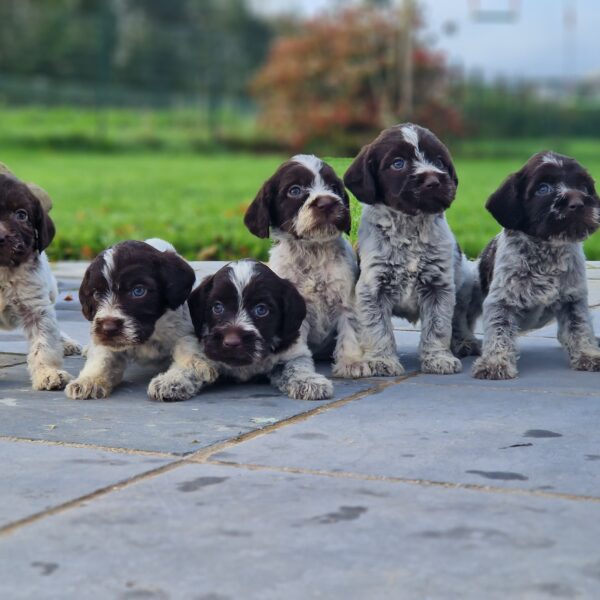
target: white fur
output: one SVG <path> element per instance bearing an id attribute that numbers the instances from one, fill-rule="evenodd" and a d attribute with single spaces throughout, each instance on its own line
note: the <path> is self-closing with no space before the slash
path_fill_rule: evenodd
<path id="1" fill-rule="evenodd" d="M 551 164 L 558 167 L 563 167 L 563 161 L 558 158 L 557 156 L 552 153 L 548 153 L 542 157 L 542 164 Z"/>

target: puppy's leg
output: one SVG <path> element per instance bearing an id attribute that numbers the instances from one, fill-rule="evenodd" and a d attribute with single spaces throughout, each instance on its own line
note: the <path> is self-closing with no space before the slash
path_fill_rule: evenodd
<path id="1" fill-rule="evenodd" d="M 270 376 L 271 383 L 281 391 L 286 394 L 291 398 L 301 400 L 321 400 L 333 397 L 333 384 L 327 378 L 320 374 L 315 372 L 313 358 L 309 355 L 302 355 L 288 360 L 284 364 L 277 367 Z"/>
<path id="2" fill-rule="evenodd" d="M 67 385 L 65 392 L 70 399 L 99 399 L 108 397 L 116 386 L 121 383 L 126 366 L 126 355 L 122 352 L 115 352 L 103 346 L 92 344 L 87 349 L 87 359 L 84 367 L 77 378 Z"/>
<path id="3" fill-rule="evenodd" d="M 468 304 L 458 301 L 454 311 L 452 326 L 451 351 L 456 357 L 461 358 L 468 356 L 477 356 L 481 354 L 481 344 L 477 338 L 473 335 L 473 325 L 478 315 L 470 315 L 471 308 Z"/>
<path id="4" fill-rule="evenodd" d="M 27 361 L 33 388 L 37 390 L 62 390 L 71 379 L 70 374 L 61 369 L 63 360 L 63 347 L 54 307 L 50 306 L 40 306 L 33 308 L 24 305 L 19 307 L 24 331 L 30 346 Z"/>
<path id="5" fill-rule="evenodd" d="M 596 343 L 590 314 L 585 298 L 580 300 L 563 304 L 557 313 L 558 329 L 558 339 L 561 344 L 568 352 L 572 369 L 587 371 L 600 371 L 600 349 Z"/>
<path id="6" fill-rule="evenodd" d="M 148 386 L 148 396 L 153 400 L 167 402 L 180 401 L 188 399 L 197 394 L 204 385 L 215 382 L 218 377 L 218 372 L 204 356 L 197 338 L 192 335 L 181 337 L 177 342 L 173 352 L 173 362 L 169 369 L 153 378 Z"/>
<path id="7" fill-rule="evenodd" d="M 365 376 L 361 368 L 362 350 L 359 341 L 358 333 L 359 325 L 354 309 L 354 305 L 347 305 L 342 308 L 339 316 L 337 326 L 337 335 L 336 346 L 333 353 L 334 363 L 332 369 L 333 376 L 347 378 L 357 378 Z"/>
<path id="8" fill-rule="evenodd" d="M 83 347 L 77 342 L 65 333 L 61 331 L 60 335 L 63 346 L 63 355 L 66 356 L 82 355 Z"/>
<path id="9" fill-rule="evenodd" d="M 436 286 L 428 283 L 420 285 L 419 290 L 421 333 L 419 350 L 421 363 L 421 371 L 425 373 L 442 374 L 451 374 L 460 372 L 463 364 L 451 353 L 450 348 L 452 329 L 452 321 L 455 304 L 455 294 L 454 285 L 449 284 Z"/>
<path id="10" fill-rule="evenodd" d="M 482 355 L 473 363 L 472 376 L 479 379 L 489 379 L 496 380 L 511 379 L 517 377 L 517 352 L 515 339 L 517 333 L 516 316 L 513 309 L 502 302 L 488 297 L 484 304 L 483 314 L 484 336 Z"/>

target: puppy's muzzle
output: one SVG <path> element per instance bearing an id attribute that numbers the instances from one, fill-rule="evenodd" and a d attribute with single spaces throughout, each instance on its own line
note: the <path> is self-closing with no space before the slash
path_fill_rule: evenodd
<path id="1" fill-rule="evenodd" d="M 262 357 L 261 345 L 258 337 L 256 333 L 236 326 L 228 326 L 228 327 L 216 329 L 209 333 L 205 345 L 205 351 L 209 358 L 235 366 L 242 366 L 251 364 L 257 358 Z"/>
<path id="2" fill-rule="evenodd" d="M 315 220 L 315 224 L 317 228 L 331 226 L 335 229 L 343 231 L 349 226 L 349 211 L 339 198 L 327 195 L 323 195 L 316 198 L 311 205 Z"/>
<path id="3" fill-rule="evenodd" d="M 94 337 L 101 343 L 108 345 L 119 345 L 120 342 L 124 342 L 124 320 L 116 317 L 103 317 L 105 318 L 97 319 L 94 325 Z"/>

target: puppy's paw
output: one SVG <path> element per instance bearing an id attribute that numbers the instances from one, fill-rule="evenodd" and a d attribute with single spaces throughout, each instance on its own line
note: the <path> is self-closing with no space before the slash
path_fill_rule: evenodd
<path id="1" fill-rule="evenodd" d="M 73 377 L 65 371 L 48 367 L 36 369 L 32 376 L 32 386 L 34 390 L 46 391 L 63 390 L 68 383 Z"/>
<path id="2" fill-rule="evenodd" d="M 481 356 L 481 342 L 474 337 L 470 338 L 453 338 L 451 342 L 451 352 L 458 358 L 463 358 L 469 356 Z"/>
<path id="3" fill-rule="evenodd" d="M 102 379 L 95 379 L 88 377 L 80 377 L 68 384 L 65 389 L 65 392 L 68 397 L 75 400 L 80 399 L 102 399 L 108 397 L 112 390 L 108 382 Z"/>
<path id="4" fill-rule="evenodd" d="M 600 352 L 585 352 L 580 354 L 577 358 L 571 361 L 571 367 L 576 370 L 583 371 L 589 371 L 593 372 L 600 371 Z"/>
<path id="5" fill-rule="evenodd" d="M 365 360 L 360 363 L 356 363 L 356 368 L 361 370 L 362 377 L 395 377 L 404 374 L 404 369 L 398 358 L 394 356 L 395 357 L 371 359 Z"/>
<path id="6" fill-rule="evenodd" d="M 371 371 L 367 363 L 359 361 L 355 362 L 349 362 L 339 361 L 332 366 L 332 376 L 340 378 L 353 379 L 362 378 L 371 376 Z"/>
<path id="7" fill-rule="evenodd" d="M 486 357 L 480 357 L 474 362 L 472 370 L 472 376 L 479 379 L 498 380 L 503 380 L 517 378 L 518 372 L 515 363 L 507 360 L 493 360 Z"/>
<path id="8" fill-rule="evenodd" d="M 334 391 L 332 382 L 322 375 L 316 373 L 296 380 L 289 381 L 285 387 L 285 391 L 290 398 L 301 400 L 321 400 L 333 397 Z"/>
<path id="9" fill-rule="evenodd" d="M 63 354 L 65 357 L 70 356 L 77 356 L 82 355 L 83 351 L 83 347 L 74 340 L 66 336 L 62 337 L 63 350 Z"/>
<path id="10" fill-rule="evenodd" d="M 449 352 L 439 352 L 432 354 L 428 354 L 421 357 L 421 372 L 431 374 L 454 374 L 462 371 L 462 365 L 461 361 Z"/>
<path id="11" fill-rule="evenodd" d="M 191 378 L 182 373 L 176 374 L 167 372 L 156 376 L 151 380 L 147 391 L 149 398 L 155 401 L 166 402 L 174 402 L 187 400 L 196 394 L 200 385 Z"/>

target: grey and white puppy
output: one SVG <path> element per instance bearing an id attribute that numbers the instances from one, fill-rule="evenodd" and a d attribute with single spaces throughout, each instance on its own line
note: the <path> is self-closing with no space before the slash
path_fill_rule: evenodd
<path id="1" fill-rule="evenodd" d="M 350 244 L 342 235 L 350 231 L 351 221 L 348 195 L 341 180 L 329 165 L 313 155 L 298 155 L 282 164 L 264 184 L 246 213 L 245 224 L 254 235 L 263 238 L 270 236 L 275 240 L 270 252 L 269 265 L 279 276 L 290 280 L 302 294 L 307 304 L 307 318 L 305 322 L 308 331 L 303 333 L 315 358 L 334 358 L 333 374 L 341 377 L 352 376 L 352 367 L 362 356 L 356 333 L 357 328 L 354 310 L 354 291 L 358 270 L 355 253 Z"/>
<path id="2" fill-rule="evenodd" d="M 464 356 L 479 353 L 479 344 L 472 332 L 479 302 L 479 293 L 475 267 L 462 253 L 447 223 L 444 213 L 455 198 L 458 181 L 449 152 L 442 142 L 429 130 L 413 124 L 402 124 L 384 130 L 374 141 L 363 148 L 346 173 L 344 179 L 346 185 L 365 206 L 359 230 L 359 250 L 360 274 L 356 289 L 356 308 L 361 330 L 360 336 L 364 354 L 359 368 L 363 376 L 398 375 L 404 371 L 397 354 L 391 315 L 421 322 L 420 356 L 422 372 L 441 374 L 457 373 L 462 369 L 461 362 L 453 354 Z"/>
<path id="3" fill-rule="evenodd" d="M 63 355 L 81 354 L 80 346 L 59 330 L 54 305 L 58 293 L 57 286 L 44 251 L 53 239 L 55 232 L 54 225 L 40 199 L 29 186 L 9 174 L 0 174 L 0 329 L 14 329 L 21 326 L 30 344 L 27 362 L 33 388 L 37 390 L 62 390 L 72 377 L 62 369 Z"/>
<path id="4" fill-rule="evenodd" d="M 549 152 L 535 154 L 517 173 L 509 176 L 487 202 L 486 207 L 505 229 L 490 242 L 481 255 L 479 267 L 482 291 L 486 296 L 483 306 L 484 339 L 482 356 L 473 364 L 472 376 L 482 379 L 509 379 L 517 376 L 517 358 L 516 337 L 519 332 L 540 328 L 556 317 L 558 324 L 558 340 L 567 351 L 573 370 L 600 371 L 600 352 L 594 334 L 589 310 L 584 256 L 582 242 L 599 227 L 600 203 L 592 178 L 575 159 Z"/>

